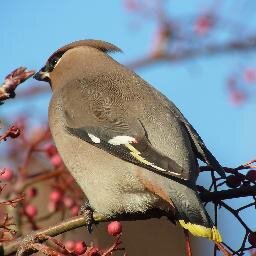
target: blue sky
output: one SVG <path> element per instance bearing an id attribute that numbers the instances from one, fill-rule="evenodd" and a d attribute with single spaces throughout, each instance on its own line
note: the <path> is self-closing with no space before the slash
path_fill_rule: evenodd
<path id="1" fill-rule="evenodd" d="M 0 33 L 1 37 L 0 48 L 0 78 L 3 79 L 8 72 L 19 66 L 25 66 L 31 69 L 39 69 L 51 53 L 65 44 L 75 40 L 89 38 L 105 40 L 113 43 L 123 49 L 124 53 L 113 56 L 124 64 L 147 53 L 150 47 L 149 43 L 156 25 L 154 22 L 143 22 L 137 30 L 131 29 L 130 25 L 136 18 L 128 13 L 123 7 L 122 1 L 93 1 L 75 0 L 71 1 L 63 0 L 26 1 L 14 0 L 2 2 L 1 6 Z M 231 55 L 202 58 L 176 64 L 161 64 L 138 70 L 139 74 L 171 99 L 180 109 L 197 130 L 210 149 L 224 166 L 236 166 L 255 157 L 256 153 L 255 120 L 253 120 L 256 110 L 256 103 L 248 103 L 238 108 L 233 106 L 229 103 L 226 89 L 224 83 L 237 58 Z M 39 120 L 46 119 L 49 94 L 27 101 L 8 101 L 1 109 L 0 117 L 8 114 L 10 121 L 15 121 L 14 114 L 25 110 Z M 199 4 L 207 6 L 208 1 L 197 0 L 192 2 L 184 1 L 175 1 L 167 6 L 175 16 L 184 15 L 191 15 L 194 11 L 199 9 Z M 33 85 L 37 82 L 28 80 L 20 89 Z M 224 14 L 229 11 L 227 6 Z M 239 12 L 239 8 L 233 12 Z"/>
<path id="2" fill-rule="evenodd" d="M 69 1 L 53 1 L 47 0 L 40 4 L 36 4 L 34 0 L 27 0 L 26 4 L 18 0 L 2 3 L 0 25 L 1 41 L 0 54 L 1 58 L 0 65 L 0 77 L 4 77 L 10 70 L 22 65 L 32 69 L 39 69 L 51 53 L 59 47 L 72 41 L 85 38 L 92 38 L 105 40 L 114 43 L 123 49 L 124 53 L 114 56 L 124 64 L 146 53 L 151 46 L 147 43 L 151 40 L 155 25 L 152 21 L 143 24 L 136 30 L 130 28 L 129 24 L 136 18 L 132 15 L 128 15 L 120 0 L 110 4 L 106 1 L 95 1 L 85 4 L 83 0 Z M 233 107 L 228 101 L 226 89 L 224 85 L 225 79 L 233 64 L 234 59 L 231 55 L 221 57 L 203 58 L 177 64 L 162 64 L 139 70 L 139 74 L 173 100 L 199 132 L 209 146 L 224 165 L 232 166 L 251 159 L 255 153 L 255 137 L 252 136 L 254 127 L 248 123 L 255 112 L 255 104 L 247 104 L 239 108 Z M 175 2 L 168 8 L 175 7 L 173 12 L 177 16 L 182 13 L 190 15 L 194 10 L 198 10 L 198 4 L 182 5 Z M 10 102 L 5 105 L 11 107 L 18 111 L 14 102 Z M 41 99 L 36 99 L 44 109 L 46 103 L 41 103 Z M 30 80 L 25 85 L 35 84 Z M 195 1 L 195 3 L 202 3 L 202 1 Z M 35 101 L 29 104 L 37 104 Z"/>

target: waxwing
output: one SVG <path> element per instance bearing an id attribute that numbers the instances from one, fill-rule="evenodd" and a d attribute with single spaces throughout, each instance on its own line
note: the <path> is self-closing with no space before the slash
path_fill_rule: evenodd
<path id="1" fill-rule="evenodd" d="M 174 104 L 170 100 L 135 73 L 113 59 L 108 53 L 121 51 L 117 47 L 107 42 L 96 40 L 80 40 L 67 45 L 59 49 L 51 55 L 45 65 L 33 78 L 49 82 L 52 89 L 53 94 L 49 107 L 49 125 L 56 145 L 65 164 L 87 197 L 92 210 L 102 215 L 105 219 L 122 218 L 127 215 L 142 216 L 155 212 L 166 216 L 174 222 L 179 222 L 183 228 L 187 229 L 194 235 L 208 238 L 218 242 L 222 241 L 221 235 L 210 219 L 201 202 L 196 189 L 196 181 L 199 171 L 197 158 L 214 168 L 222 177 L 225 175 L 222 167 L 206 147 L 199 135 Z"/>

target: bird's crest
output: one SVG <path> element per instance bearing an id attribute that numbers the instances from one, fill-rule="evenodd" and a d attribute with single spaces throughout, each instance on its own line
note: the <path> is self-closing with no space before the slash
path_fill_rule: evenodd
<path id="1" fill-rule="evenodd" d="M 88 39 L 89 40 L 81 40 L 73 42 L 64 46 L 60 48 L 52 54 L 49 58 L 50 60 L 53 56 L 61 54 L 59 55 L 61 55 L 65 53 L 67 51 L 73 48 L 83 46 L 87 46 L 95 48 L 101 51 L 106 53 L 115 52 L 122 52 L 122 50 L 116 46 L 110 43 L 104 41 Z"/>

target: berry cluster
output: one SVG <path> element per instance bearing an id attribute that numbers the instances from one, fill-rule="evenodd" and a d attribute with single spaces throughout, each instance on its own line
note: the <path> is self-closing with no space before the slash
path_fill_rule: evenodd
<path id="1" fill-rule="evenodd" d="M 255 183 L 256 181 L 256 170 L 249 170 L 246 175 L 243 174 L 238 172 L 238 173 L 231 175 L 229 175 L 226 179 L 226 185 L 231 188 L 234 188 L 242 186 L 249 186 L 251 182 L 252 183 Z"/>
<path id="2" fill-rule="evenodd" d="M 109 248 L 105 249 L 98 249 L 100 248 L 94 246 L 88 247 L 87 247 L 85 242 L 83 241 L 79 241 L 67 240 L 64 244 L 66 249 L 70 252 L 76 253 L 74 254 L 76 255 L 80 255 L 84 254 L 87 256 L 100 256 L 105 255 L 103 256 L 111 255 L 115 251 L 120 250 L 119 246 L 121 243 L 120 236 L 121 238 L 122 228 L 122 224 L 118 221 L 114 221 L 110 223 L 109 223 L 107 227 L 107 231 L 110 236 L 112 236 L 116 237 L 116 239 L 113 244 Z"/>

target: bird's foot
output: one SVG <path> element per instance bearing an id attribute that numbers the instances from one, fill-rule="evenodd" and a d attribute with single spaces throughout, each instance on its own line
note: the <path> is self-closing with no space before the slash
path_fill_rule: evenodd
<path id="1" fill-rule="evenodd" d="M 223 243 L 218 242 L 214 242 L 218 249 L 222 252 L 224 256 L 232 256 L 233 254 L 226 249 L 222 244 Z"/>
<path id="2" fill-rule="evenodd" d="M 90 234 L 92 231 L 92 226 L 95 222 L 93 217 L 93 213 L 94 211 L 90 205 L 89 201 L 85 202 L 85 204 L 81 206 L 80 211 L 80 212 L 84 217 L 86 221 L 87 225 L 87 229 Z"/>

